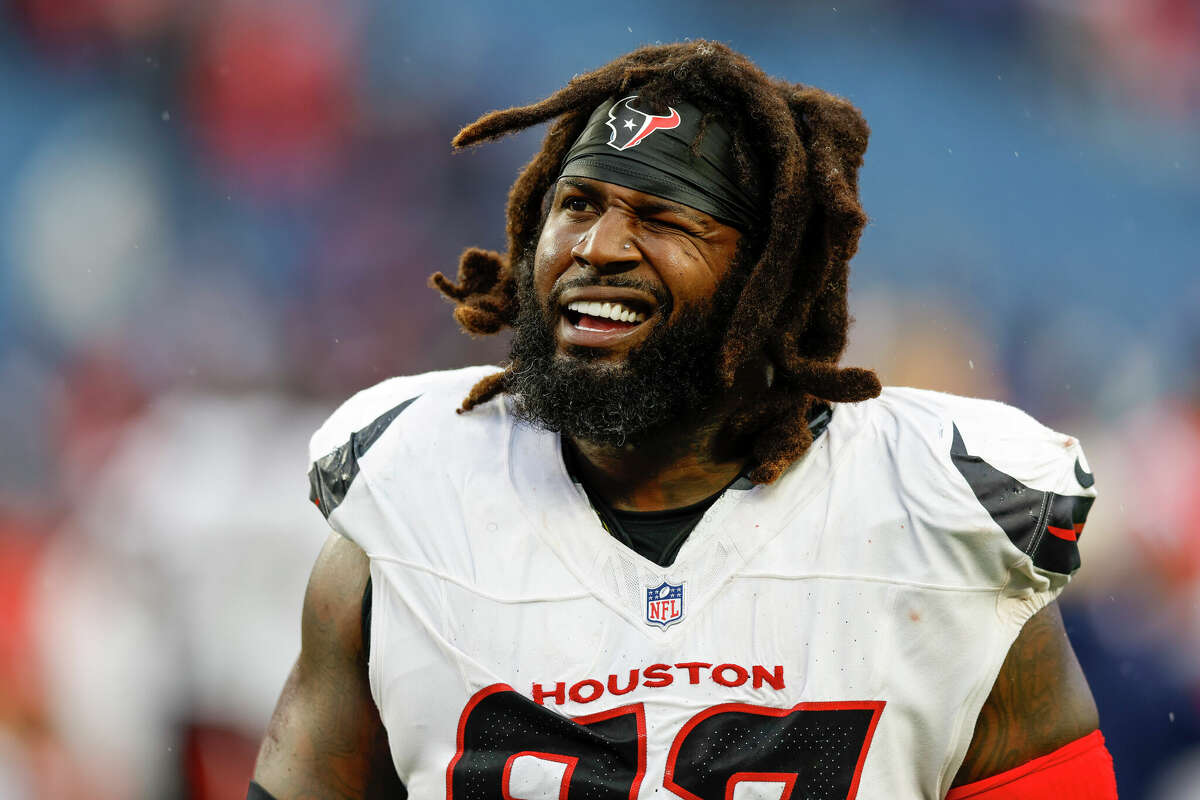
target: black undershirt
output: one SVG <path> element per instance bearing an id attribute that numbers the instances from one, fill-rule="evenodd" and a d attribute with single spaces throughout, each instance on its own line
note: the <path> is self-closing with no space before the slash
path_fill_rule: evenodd
<path id="1" fill-rule="evenodd" d="M 679 508 L 645 512 L 623 510 L 614 508 L 584 486 L 585 492 L 607 531 L 615 538 L 647 559 L 665 567 L 672 565 L 681 546 L 708 510 L 729 487 L 725 487 L 700 502 Z M 741 478 L 739 474 L 734 482 Z"/>
<path id="2" fill-rule="evenodd" d="M 573 479 L 583 488 L 606 530 L 615 538 L 645 558 L 663 567 L 672 565 L 680 548 L 708 510 L 727 490 L 743 490 L 753 488 L 753 483 L 741 473 L 732 481 L 717 492 L 698 502 L 681 508 L 644 512 L 623 510 L 612 507 L 580 480 L 569 448 L 564 448 L 566 466 Z M 814 441 L 823 433 L 831 418 L 832 408 L 821 403 L 810 410 L 808 422 Z"/>

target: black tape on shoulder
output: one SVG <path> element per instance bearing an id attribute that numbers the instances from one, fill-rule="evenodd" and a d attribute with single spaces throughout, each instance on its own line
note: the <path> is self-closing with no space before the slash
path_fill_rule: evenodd
<path id="1" fill-rule="evenodd" d="M 277 800 L 272 794 L 255 781 L 251 781 L 247 790 L 246 800 Z"/>
<path id="2" fill-rule="evenodd" d="M 1014 545 L 1032 558 L 1036 567 L 1060 574 L 1071 574 L 1081 565 L 1077 543 L 1095 498 L 1060 494 L 1032 489 L 1013 477 L 997 469 L 978 456 L 969 454 L 958 428 L 954 425 L 951 458 L 981 504 Z"/>
<path id="3" fill-rule="evenodd" d="M 310 485 L 310 499 L 327 518 L 343 500 L 359 470 L 358 461 L 401 413 L 419 397 L 419 395 L 405 401 L 378 417 L 368 425 L 352 434 L 347 442 L 332 452 L 315 462 L 309 473 Z"/>

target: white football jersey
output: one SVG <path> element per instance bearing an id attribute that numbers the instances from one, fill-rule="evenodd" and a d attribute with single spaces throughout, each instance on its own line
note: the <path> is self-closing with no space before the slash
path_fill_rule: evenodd
<path id="1" fill-rule="evenodd" d="M 414 798 L 543 800 L 672 797 L 700 800 L 942 798 L 949 789 L 1007 651 L 1025 621 L 1054 598 L 1079 564 L 1076 541 L 1093 498 L 1092 479 L 1078 442 L 1003 404 L 893 387 L 873 401 L 835 405 L 830 423 L 803 458 L 772 485 L 730 489 L 708 510 L 668 568 L 646 560 L 609 535 L 564 466 L 559 437 L 515 421 L 505 398 L 460 415 L 455 410 L 471 386 L 495 367 L 395 378 L 352 397 L 312 438 L 313 498 L 333 526 L 368 554 L 373 585 L 369 677 L 399 775 Z"/>

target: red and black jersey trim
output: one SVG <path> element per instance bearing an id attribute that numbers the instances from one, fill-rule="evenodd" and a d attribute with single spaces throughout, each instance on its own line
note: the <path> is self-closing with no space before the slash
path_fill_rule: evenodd
<path id="1" fill-rule="evenodd" d="M 310 488 L 310 499 L 327 518 L 343 500 L 359 470 L 358 459 L 362 457 L 397 417 L 421 395 L 418 395 L 403 402 L 380 416 L 363 428 L 353 433 L 345 444 L 315 462 L 309 472 Z"/>
<path id="2" fill-rule="evenodd" d="M 1081 566 L 1077 543 L 1095 498 L 1035 490 L 991 465 L 979 456 L 969 454 L 958 428 L 954 425 L 951 459 L 983 507 L 1016 547 L 1031 557 L 1036 567 L 1060 574 L 1071 574 Z M 1077 474 L 1083 470 L 1076 461 L 1076 478 L 1084 489 L 1095 483 L 1090 474 L 1084 473 L 1086 481 Z"/>

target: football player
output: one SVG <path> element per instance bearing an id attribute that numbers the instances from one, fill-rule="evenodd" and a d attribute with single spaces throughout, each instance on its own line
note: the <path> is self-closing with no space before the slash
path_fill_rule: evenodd
<path id="1" fill-rule="evenodd" d="M 508 254 L 467 250 L 456 281 L 434 275 L 464 329 L 479 335 L 515 329 L 508 364 L 387 380 L 347 401 L 312 438 L 312 498 L 334 529 L 314 569 L 304 602 L 302 648 L 261 750 L 249 797 L 598 798 L 680 797 L 695 800 L 770 798 L 1114 798 L 1115 780 L 1091 696 L 1053 602 L 1079 564 L 1077 542 L 1095 492 L 1080 444 L 1003 404 L 910 389 L 882 389 L 872 371 L 838 366 L 847 333 L 847 270 L 865 221 L 856 186 L 869 131 L 857 108 L 820 90 L 769 78 L 749 60 L 716 43 L 695 42 L 642 48 L 573 81 L 542 103 L 490 113 L 458 133 L 459 148 L 551 121 L 544 145 L 516 181 L 508 201 Z"/>

